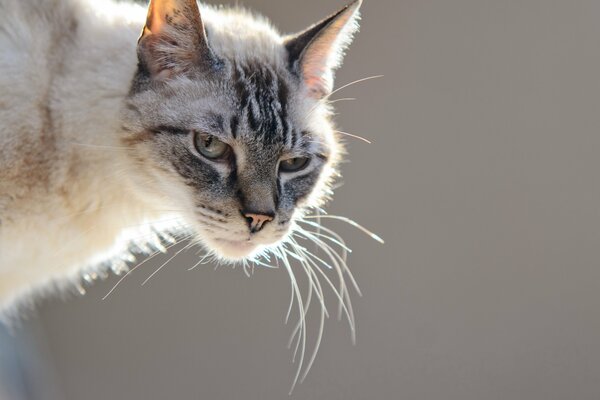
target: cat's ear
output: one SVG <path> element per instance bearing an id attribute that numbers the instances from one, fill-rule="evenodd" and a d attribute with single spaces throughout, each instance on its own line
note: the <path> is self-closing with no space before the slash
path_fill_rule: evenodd
<path id="1" fill-rule="evenodd" d="M 313 25 L 304 31 L 286 38 L 284 44 L 288 52 L 290 66 L 295 72 L 300 74 L 311 96 L 315 98 L 321 98 L 331 93 L 333 85 L 334 70 L 340 66 L 344 52 L 350 43 L 354 34 L 358 28 L 359 10 L 362 0 L 356 0 L 336 13 Z"/>
<path id="2" fill-rule="evenodd" d="M 167 79 L 177 74 L 185 73 L 197 67 L 206 67 L 214 65 L 217 60 L 210 48 L 196 0 L 150 0 L 146 23 L 138 42 L 138 56 L 142 64 L 154 79 Z"/>

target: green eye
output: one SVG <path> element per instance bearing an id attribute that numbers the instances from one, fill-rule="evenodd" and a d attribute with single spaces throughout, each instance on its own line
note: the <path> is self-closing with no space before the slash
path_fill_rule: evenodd
<path id="1" fill-rule="evenodd" d="M 231 148 L 230 146 L 211 135 L 200 133 L 195 133 L 194 138 L 194 144 L 197 151 L 205 157 L 212 160 L 222 159 L 229 155 Z"/>
<path id="2" fill-rule="evenodd" d="M 308 165 L 310 158 L 306 157 L 298 157 L 294 158 L 287 159 L 280 161 L 280 171 L 285 172 L 293 172 L 300 171 Z"/>

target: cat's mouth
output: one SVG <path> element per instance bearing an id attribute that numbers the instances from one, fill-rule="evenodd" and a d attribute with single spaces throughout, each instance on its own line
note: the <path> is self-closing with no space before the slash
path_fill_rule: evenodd
<path id="1" fill-rule="evenodd" d="M 268 251 L 269 248 L 276 246 L 288 235 L 291 225 L 288 221 L 275 229 L 262 230 L 259 232 L 241 231 L 233 232 L 229 230 L 223 229 L 224 232 L 209 232 L 213 234 L 204 234 L 201 241 L 207 250 L 222 261 L 233 263 L 246 260 L 250 261 L 254 259 L 258 256 Z M 202 225 L 198 231 L 202 232 Z"/>

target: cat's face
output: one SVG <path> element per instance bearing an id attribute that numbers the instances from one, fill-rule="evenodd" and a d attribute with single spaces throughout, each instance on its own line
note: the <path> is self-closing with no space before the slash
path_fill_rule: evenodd
<path id="1" fill-rule="evenodd" d="M 225 260 L 242 259 L 282 240 L 293 225 L 294 218 L 308 207 L 317 205 L 326 197 L 327 187 L 339 158 L 340 148 L 329 119 L 330 111 L 323 99 L 331 90 L 331 70 L 338 61 L 340 33 L 354 21 L 358 2 L 299 35 L 285 39 L 271 31 L 248 33 L 248 39 L 219 28 L 225 21 L 201 21 L 194 1 L 152 1 L 147 23 L 139 45 L 140 66 L 127 102 L 124 127 L 126 131 L 124 142 L 140 176 L 139 183 L 150 196 L 159 197 L 176 211 L 182 212 L 207 248 Z M 236 23 L 246 29 L 244 17 L 238 15 Z"/>
<path id="2" fill-rule="evenodd" d="M 289 72 L 264 66 L 227 65 L 211 79 L 193 80 L 186 78 L 172 80 L 160 86 L 133 96 L 130 100 L 130 107 L 135 107 L 138 121 L 145 129 L 129 137 L 127 141 L 154 190 L 170 199 L 173 206 L 182 209 L 207 246 L 223 257 L 235 259 L 246 256 L 259 246 L 272 244 L 282 239 L 289 228 L 297 209 L 316 204 L 323 195 L 325 183 L 331 175 L 339 150 L 327 118 L 313 108 L 316 102 L 302 99 L 300 84 Z"/>

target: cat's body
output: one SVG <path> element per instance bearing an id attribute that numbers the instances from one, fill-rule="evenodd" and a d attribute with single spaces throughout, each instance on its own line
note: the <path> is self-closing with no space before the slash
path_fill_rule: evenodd
<path id="1" fill-rule="evenodd" d="M 206 247 L 228 260 L 246 256 L 245 242 L 253 249 L 276 242 L 286 234 L 296 207 L 316 205 L 339 153 L 328 118 L 330 110 L 321 100 L 331 91 L 331 73 L 353 31 L 358 2 L 293 40 L 283 38 L 263 20 L 238 10 L 218 10 L 201 6 L 202 22 L 193 15 L 193 4 L 188 1 L 154 1 L 146 20 L 146 9 L 140 5 L 88 0 L 0 0 L 0 304 L 5 304 L 20 292 L 41 286 L 49 280 L 78 279 L 81 269 L 96 264 L 103 258 L 124 251 L 127 242 L 121 235 L 126 228 L 146 227 L 153 221 L 173 222 L 180 218 L 195 231 Z M 211 156 L 222 141 L 235 156 L 229 164 Z M 309 160 L 305 179 L 292 169 L 305 158 Z M 279 158 L 289 157 L 290 173 L 281 177 Z M 211 133 L 200 137 L 184 134 L 187 130 Z M 306 138 L 303 150 L 293 150 Z M 137 45 L 143 23 L 145 32 Z M 194 154 L 193 146 L 206 153 Z M 206 29 L 209 46 L 202 34 Z"/>
<path id="2" fill-rule="evenodd" d="M 149 213 L 151 208 L 132 188 L 127 171 L 130 167 L 119 150 L 120 111 L 137 64 L 135 45 L 146 14 L 142 7 L 121 5 L 122 11 L 103 15 L 92 7 L 94 3 L 74 0 L 49 1 L 17 0 L 3 0 L 0 6 L 0 153 L 0 302 L 5 302 L 10 295 L 51 278 L 73 274 L 94 256 L 111 249 L 123 227 L 142 223 L 146 217 L 157 217 Z"/>

